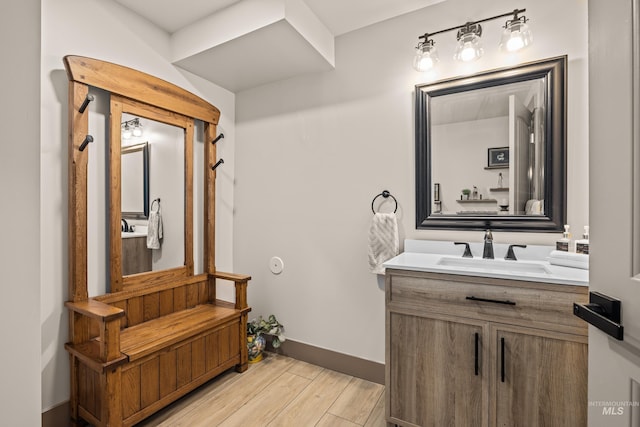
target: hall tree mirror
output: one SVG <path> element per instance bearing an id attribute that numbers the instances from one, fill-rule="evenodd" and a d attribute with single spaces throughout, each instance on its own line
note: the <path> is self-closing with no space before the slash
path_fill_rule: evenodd
<path id="1" fill-rule="evenodd" d="M 112 135 L 114 144 L 118 144 L 117 138 L 120 138 L 121 151 L 120 156 L 121 195 L 120 202 L 121 220 L 122 276 L 152 271 L 158 271 L 182 266 L 185 262 L 185 215 L 186 151 L 189 147 L 185 140 L 189 138 L 193 147 L 193 131 L 187 131 L 188 123 L 185 117 L 172 121 L 175 117 L 163 117 L 159 120 L 152 119 L 149 113 L 126 103 L 122 104 L 125 109 L 120 118 L 123 131 Z M 158 217 L 162 224 L 162 238 L 146 240 L 148 235 L 154 235 L 152 224 L 160 225 L 153 218 Z M 138 132 L 131 133 L 129 127 L 130 123 L 135 123 L 135 128 Z M 119 119 L 112 112 L 113 121 Z M 112 159 L 116 158 L 115 152 Z"/>
<path id="2" fill-rule="evenodd" d="M 416 86 L 416 227 L 420 229 L 487 229 L 521 231 L 560 231 L 566 221 L 566 77 L 567 57 L 563 56 L 507 68 Z"/>
<path id="3" fill-rule="evenodd" d="M 193 207 L 194 187 L 194 143 L 195 133 L 194 120 L 179 114 L 112 94 L 110 98 L 110 113 L 109 174 L 112 178 L 109 184 L 109 243 L 110 251 L 109 266 L 112 286 L 120 280 L 123 287 L 150 280 L 160 280 L 164 277 L 184 276 L 194 274 L 194 211 Z M 139 181 L 130 182 L 128 164 L 125 160 L 132 147 L 140 146 L 139 140 L 145 140 L 148 160 L 147 171 L 147 192 L 149 200 L 147 215 L 130 214 L 123 204 L 123 195 L 128 194 L 128 185 L 139 185 Z M 123 133 L 123 127 L 134 121 L 145 131 L 138 137 Z M 195 215 L 196 222 L 202 220 L 202 215 Z M 159 217 L 158 222 L 153 220 L 154 215 Z M 151 229 L 156 223 L 155 234 Z M 154 234 L 157 238 L 146 238 Z"/>
<path id="4" fill-rule="evenodd" d="M 208 173 L 203 167 L 205 160 L 205 125 L 203 121 L 170 112 L 162 108 L 134 101 L 91 86 L 88 92 L 94 100 L 87 107 L 89 133 L 94 139 L 88 152 L 88 225 L 87 245 L 91 255 L 87 260 L 88 273 L 91 278 L 89 288 L 90 296 L 113 291 L 123 286 L 127 287 L 191 274 L 202 274 L 205 270 L 205 225 L 204 180 Z M 147 244 L 148 213 L 158 208 L 158 198 L 163 222 L 163 236 L 158 249 L 148 249 Z M 137 118 L 142 126 L 143 135 L 123 135 L 123 123 Z M 110 261 L 119 259 L 119 267 Z M 130 231 L 124 231 L 125 220 Z"/>

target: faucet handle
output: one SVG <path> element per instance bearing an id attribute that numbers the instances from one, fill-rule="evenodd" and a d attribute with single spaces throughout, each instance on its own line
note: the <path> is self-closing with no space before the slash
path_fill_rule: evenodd
<path id="1" fill-rule="evenodd" d="M 507 253 L 504 259 L 507 260 L 517 260 L 513 249 L 514 247 L 525 248 L 528 246 L 524 245 L 519 245 L 515 244 L 513 245 L 509 245 Z"/>
<path id="2" fill-rule="evenodd" d="M 465 249 L 463 254 L 462 257 L 469 258 L 473 258 L 473 256 L 471 252 L 469 243 L 463 242 L 454 242 L 455 245 L 465 245 Z"/>
<path id="3" fill-rule="evenodd" d="M 493 240 L 493 238 L 492 233 L 490 229 L 487 229 L 485 233 L 484 239 L 487 240 Z"/>

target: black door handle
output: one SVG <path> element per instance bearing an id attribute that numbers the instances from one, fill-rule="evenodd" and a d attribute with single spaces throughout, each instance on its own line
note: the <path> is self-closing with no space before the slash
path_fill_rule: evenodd
<path id="1" fill-rule="evenodd" d="M 478 376 L 479 374 L 479 333 L 475 332 L 475 358 L 474 363 L 475 375 Z"/>
<path id="2" fill-rule="evenodd" d="M 574 314 L 618 340 L 623 341 L 624 330 L 621 324 L 621 301 L 597 292 L 590 292 L 589 297 L 589 304 L 580 304 L 574 303 Z"/>
<path id="3" fill-rule="evenodd" d="M 467 296 L 466 299 L 469 300 L 482 302 L 486 302 L 499 304 L 510 305 L 516 305 L 516 303 L 512 301 L 508 300 L 500 300 L 488 299 L 472 296 Z"/>
<path id="4" fill-rule="evenodd" d="M 501 382 L 505 383 L 505 341 L 504 337 L 501 337 Z"/>

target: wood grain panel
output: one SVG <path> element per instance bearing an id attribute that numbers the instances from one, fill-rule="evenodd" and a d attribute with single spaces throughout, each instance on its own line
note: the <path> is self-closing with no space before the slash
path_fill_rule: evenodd
<path id="1" fill-rule="evenodd" d="M 177 387 L 179 388 L 184 386 L 190 382 L 192 378 L 191 351 L 191 343 L 179 347 L 176 351 L 177 365 Z"/>
<path id="2" fill-rule="evenodd" d="M 163 352 L 160 356 L 160 398 L 163 398 L 173 392 L 177 389 L 177 372 L 176 351 L 174 350 Z"/>
<path id="3" fill-rule="evenodd" d="M 479 373 L 475 375 L 475 333 L 479 335 L 480 357 L 485 334 L 482 327 L 477 325 L 391 313 L 389 334 L 395 338 L 391 341 L 389 357 L 390 369 L 389 374 L 390 416 L 416 425 L 431 425 L 484 426 L 486 418 L 485 403 L 483 399 L 487 392 L 487 382 L 484 381 L 487 364 L 485 359 L 479 360 Z"/>
<path id="4" fill-rule="evenodd" d="M 390 298 L 389 304 L 416 308 L 428 313 L 441 313 L 446 314 L 455 311 L 462 314 L 466 312 L 473 313 L 473 317 L 491 321 L 501 321 L 507 323 L 518 323 L 524 326 L 552 327 L 563 332 L 586 335 L 587 331 L 585 322 L 574 316 L 567 316 L 567 313 L 573 313 L 573 302 L 587 302 L 587 287 L 566 285 L 550 285 L 519 281 L 436 274 L 427 275 L 418 273 L 414 276 L 392 276 Z M 516 305 L 509 305 L 466 300 L 470 296 L 495 300 L 516 302 Z"/>
<path id="5" fill-rule="evenodd" d="M 217 123 L 220 113 L 218 109 L 201 98 L 171 83 L 140 71 L 104 61 L 86 57 L 69 55 L 64 57 L 64 62 L 69 80 L 100 88 L 110 92 L 158 106 L 191 117 L 197 118 L 206 122 Z"/>
<path id="6" fill-rule="evenodd" d="M 143 299 L 143 317 L 144 321 L 152 320 L 159 317 L 160 307 L 159 295 L 156 291 L 152 293 L 144 296 Z"/>
<path id="7" fill-rule="evenodd" d="M 501 338 L 505 339 L 505 381 L 497 380 L 495 423 L 500 426 L 520 426 L 525 419 L 529 425 L 568 427 L 587 425 L 587 411 L 588 405 L 587 384 L 588 349 L 586 344 L 574 341 L 570 337 L 559 335 L 556 339 L 538 335 L 534 329 L 510 327 L 507 331 L 497 325 L 496 352 L 498 356 L 497 363 L 501 365 Z M 500 367 L 496 368 L 496 375 L 501 376 Z"/>
<path id="8" fill-rule="evenodd" d="M 159 357 L 154 357 L 140 365 L 141 379 L 141 407 L 144 408 L 152 404 L 160 399 L 160 384 L 159 361 Z"/>
<path id="9" fill-rule="evenodd" d="M 141 409 L 141 392 L 140 388 L 141 384 L 141 373 L 140 366 L 138 365 L 123 370 L 121 375 L 122 381 L 122 404 L 123 408 L 122 412 L 125 419 L 137 412 Z"/>
<path id="10" fill-rule="evenodd" d="M 126 315 L 121 318 L 121 328 L 126 328 L 128 325 L 128 316 L 126 316 L 127 304 L 127 300 L 122 300 L 124 301 L 118 301 L 111 304 L 109 304 L 113 306 L 122 309 L 125 314 Z"/>
<path id="11" fill-rule="evenodd" d="M 206 371 L 208 372 L 216 368 L 219 364 L 218 341 L 219 339 L 217 331 L 206 336 L 205 343 L 206 360 L 205 361 Z"/>
<path id="12" fill-rule="evenodd" d="M 83 301 L 88 298 L 87 285 L 87 164 L 90 148 L 79 152 L 79 147 L 88 133 L 88 110 L 81 114 L 78 110 L 89 92 L 87 84 L 70 82 L 68 89 L 68 151 L 69 155 L 68 168 L 68 226 L 69 274 L 68 291 L 69 299 L 74 302 Z"/>
<path id="13" fill-rule="evenodd" d="M 202 282 L 198 284 L 198 291 L 199 299 L 198 303 L 201 304 L 205 304 L 209 302 L 209 294 L 207 284 L 207 282 Z"/>
<path id="14" fill-rule="evenodd" d="M 215 255 L 215 218 L 216 182 L 216 171 L 211 169 L 212 165 L 217 162 L 216 153 L 216 144 L 205 144 L 204 157 L 204 165 L 203 170 L 205 171 L 204 188 L 204 240 L 203 244 L 204 258 L 204 271 L 210 274 L 216 272 Z M 213 141 L 217 136 L 217 128 L 214 122 L 205 123 L 205 141 Z M 216 290 L 214 285 L 209 288 L 210 294 L 210 302 L 216 301 Z"/>
<path id="15" fill-rule="evenodd" d="M 143 297 L 136 297 L 128 300 L 127 307 L 128 327 L 134 326 L 143 322 L 144 318 L 144 306 Z"/>
<path id="16" fill-rule="evenodd" d="M 185 285 L 180 287 L 174 289 L 174 311 L 178 311 L 183 310 L 187 308 L 187 305 L 186 300 L 187 302 L 186 293 L 186 289 Z"/>
<path id="17" fill-rule="evenodd" d="M 205 337 L 200 337 L 202 338 L 197 339 L 192 342 L 192 378 L 197 378 L 204 374 L 206 370 L 206 356 Z"/>
<path id="18" fill-rule="evenodd" d="M 196 284 L 186 285 L 186 304 L 187 308 L 191 308 L 195 307 L 198 303 L 199 298 L 198 293 L 198 285 Z"/>
<path id="19" fill-rule="evenodd" d="M 159 315 L 162 316 L 173 313 L 174 311 L 174 292 L 172 289 L 168 289 L 159 292 Z"/>
<path id="20" fill-rule="evenodd" d="M 206 282 L 209 278 L 205 273 L 191 277 L 181 277 L 175 280 L 164 281 L 160 283 L 151 283 L 141 286 L 131 287 L 121 291 L 94 297 L 91 299 L 97 301 L 107 304 L 113 305 L 113 303 L 126 300 L 134 297 L 143 296 L 153 292 L 160 292 L 164 290 L 178 288 L 190 284 L 202 282 Z M 180 267 L 182 271 L 185 267 Z"/>
<path id="21" fill-rule="evenodd" d="M 229 341 L 231 335 L 229 327 L 225 327 L 219 331 L 218 336 L 218 351 L 220 363 L 229 360 L 231 356 L 230 345 Z"/>

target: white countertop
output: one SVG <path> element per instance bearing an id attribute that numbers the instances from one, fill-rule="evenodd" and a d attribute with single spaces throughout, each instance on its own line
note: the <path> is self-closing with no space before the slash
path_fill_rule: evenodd
<path id="1" fill-rule="evenodd" d="M 128 238 L 141 237 L 145 237 L 147 236 L 147 232 L 146 230 L 142 231 L 137 231 L 137 230 L 133 232 L 121 232 L 121 236 L 123 239 Z"/>
<path id="2" fill-rule="evenodd" d="M 477 245 L 483 244 L 472 244 L 472 250 L 474 258 L 462 258 L 463 245 L 457 246 L 450 242 L 439 242 L 421 243 L 426 241 L 405 241 L 405 249 L 413 250 L 401 254 L 382 264 L 385 268 L 485 277 L 582 286 L 589 286 L 589 270 L 553 265 L 549 264 L 548 257 L 554 247 L 535 246 L 525 249 L 516 248 L 516 255 L 519 261 L 503 260 L 508 245 L 500 244 L 494 244 L 495 259 L 489 260 L 482 259 L 482 254 L 477 254 Z"/>

